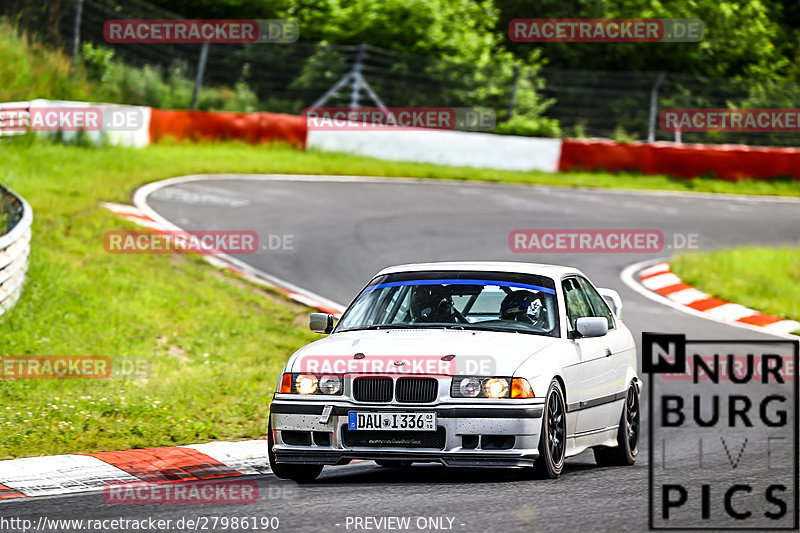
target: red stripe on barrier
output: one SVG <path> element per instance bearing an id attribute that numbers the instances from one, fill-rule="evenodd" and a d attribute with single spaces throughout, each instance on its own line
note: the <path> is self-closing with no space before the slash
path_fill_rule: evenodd
<path id="1" fill-rule="evenodd" d="M 241 140 L 251 143 L 276 142 L 284 142 L 300 147 L 304 147 L 307 134 L 307 126 L 305 118 L 286 114 L 262 112 L 253 113 L 212 112 L 179 110 L 175 111 L 163 110 L 152 108 L 149 130 L 151 143 L 163 138 L 170 137 L 179 140 Z"/>
<path id="2" fill-rule="evenodd" d="M 156 483 L 201 480 L 243 475 L 237 471 L 203 453 L 190 448 L 172 447 L 155 448 L 84 454 L 79 454 L 95 457 L 124 471 L 146 482 Z"/>
<path id="3" fill-rule="evenodd" d="M 0 499 L 7 499 L 23 497 L 25 496 L 21 493 L 4 485 L 0 484 Z"/>
<path id="4" fill-rule="evenodd" d="M 687 289 L 691 289 L 692 287 L 682 282 L 675 284 L 660 288 L 653 291 L 665 296 Z"/>
<path id="5" fill-rule="evenodd" d="M 749 324 L 759 326 L 765 326 L 777 322 L 784 320 L 784 319 L 772 315 L 761 313 L 756 314 L 738 319 L 738 321 Z"/>
<path id="6" fill-rule="evenodd" d="M 687 306 L 692 308 L 698 311 L 706 311 L 726 304 L 727 302 L 714 298 L 706 298 L 698 301 L 687 304 Z"/>
<path id="7" fill-rule="evenodd" d="M 691 178 L 706 175 L 714 175 L 720 179 L 733 181 L 750 178 L 771 179 L 776 176 L 790 176 L 800 180 L 800 150 L 794 148 L 754 147 L 735 145 L 680 145 L 666 142 L 646 143 L 619 143 L 608 140 L 591 140 L 565 139 L 562 144 L 559 171 L 578 170 L 633 171 L 648 174 L 664 174 L 681 178 Z"/>

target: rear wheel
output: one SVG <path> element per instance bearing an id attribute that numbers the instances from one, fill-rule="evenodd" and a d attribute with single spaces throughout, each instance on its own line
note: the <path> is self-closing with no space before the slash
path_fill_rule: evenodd
<path id="1" fill-rule="evenodd" d="M 268 430 L 268 453 L 269 463 L 273 474 L 282 479 L 288 479 L 293 480 L 299 483 L 307 483 L 313 481 L 319 476 L 323 469 L 323 465 L 285 464 L 281 464 L 277 463 L 274 451 L 274 440 L 272 427 L 270 419 Z"/>
<path id="2" fill-rule="evenodd" d="M 633 465 L 638 454 L 638 445 L 640 430 L 640 419 L 639 398 L 635 385 L 631 384 L 627 392 L 618 430 L 617 439 L 618 445 L 614 447 L 598 447 L 594 448 L 595 459 L 598 465 L 605 466 L 628 466 Z"/>
<path id="3" fill-rule="evenodd" d="M 534 471 L 538 476 L 548 479 L 554 479 L 560 476 L 563 469 L 566 450 L 566 411 L 563 391 L 560 384 L 557 380 L 553 380 L 548 390 L 545 402 L 542 423 L 542 428 L 539 440 L 539 456 L 534 465 Z"/>

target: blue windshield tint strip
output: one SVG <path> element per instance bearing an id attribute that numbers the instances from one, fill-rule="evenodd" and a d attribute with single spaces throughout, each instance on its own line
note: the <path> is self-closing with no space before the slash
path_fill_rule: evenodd
<path id="1" fill-rule="evenodd" d="M 365 291 L 369 291 L 382 288 L 415 285 L 487 285 L 503 287 L 508 287 L 528 289 L 555 295 L 555 290 L 545 287 L 514 282 L 489 280 L 467 279 L 430 279 L 426 280 L 413 280 L 384 283 L 365 287 Z"/>

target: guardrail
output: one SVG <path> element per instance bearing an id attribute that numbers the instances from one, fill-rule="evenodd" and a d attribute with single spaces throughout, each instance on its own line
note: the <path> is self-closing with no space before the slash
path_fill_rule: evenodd
<path id="1" fill-rule="evenodd" d="M 5 313 L 15 304 L 21 293 L 28 266 L 28 258 L 30 250 L 31 232 L 33 213 L 29 204 L 21 197 L 6 187 L 0 185 L 0 212 L 3 216 L 0 232 L 0 314 Z"/>

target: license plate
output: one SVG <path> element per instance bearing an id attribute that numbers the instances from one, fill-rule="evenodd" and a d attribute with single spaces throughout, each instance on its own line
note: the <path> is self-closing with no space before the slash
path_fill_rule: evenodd
<path id="1" fill-rule="evenodd" d="M 436 431 L 437 427 L 436 413 L 421 413 L 403 412 L 393 413 L 357 412 L 349 412 L 348 430 L 382 430 L 405 431 Z"/>

